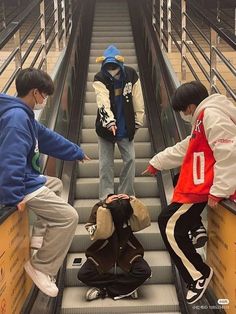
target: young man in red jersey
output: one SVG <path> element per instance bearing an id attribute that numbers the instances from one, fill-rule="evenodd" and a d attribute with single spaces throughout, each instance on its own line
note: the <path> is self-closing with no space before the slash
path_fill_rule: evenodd
<path id="1" fill-rule="evenodd" d="M 213 270 L 205 263 L 195 249 L 188 233 L 196 224 L 206 204 L 214 208 L 222 199 L 230 198 L 235 202 L 236 196 L 236 169 L 235 165 L 236 157 L 236 108 L 225 95 L 215 94 L 209 96 L 206 87 L 198 81 L 193 81 L 182 85 L 176 90 L 172 100 L 172 106 L 174 110 L 180 112 L 182 118 L 192 124 L 191 134 L 186 138 L 172 147 L 167 148 L 153 157 L 144 173 L 154 174 L 159 170 L 175 168 L 181 166 L 181 170 L 178 182 L 175 188 L 172 202 L 167 208 L 163 210 L 158 219 L 161 234 L 168 250 L 181 275 L 188 286 L 188 290 L 186 298 L 188 303 L 192 304 L 202 297 L 213 275 Z"/>

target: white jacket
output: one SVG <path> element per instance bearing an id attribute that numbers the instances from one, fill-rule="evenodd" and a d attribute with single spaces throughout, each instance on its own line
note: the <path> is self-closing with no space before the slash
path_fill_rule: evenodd
<path id="1" fill-rule="evenodd" d="M 234 105 L 226 96 L 218 94 L 213 94 L 202 101 L 196 109 L 193 116 L 192 125 L 194 125 L 197 118 L 201 111 L 205 108 L 203 123 L 206 136 L 209 145 L 212 150 L 215 159 L 213 184 L 210 190 L 210 194 L 219 197 L 227 198 L 235 192 L 236 188 L 236 108 Z M 169 169 L 181 166 L 184 157 L 188 147 L 190 136 L 187 137 L 187 138 L 173 146 L 167 148 L 163 151 L 157 154 L 151 159 L 150 164 L 154 167 L 159 170 Z"/>

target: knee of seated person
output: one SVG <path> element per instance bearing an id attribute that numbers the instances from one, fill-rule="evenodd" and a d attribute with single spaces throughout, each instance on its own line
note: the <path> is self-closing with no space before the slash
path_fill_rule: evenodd
<path id="1" fill-rule="evenodd" d="M 135 260 L 136 262 L 132 270 L 133 274 L 134 274 L 138 277 L 141 277 L 145 279 L 145 280 L 151 276 L 151 271 L 150 267 L 146 261 L 142 258 L 140 257 Z"/>
<path id="2" fill-rule="evenodd" d="M 70 210 L 68 210 L 67 214 L 67 218 L 71 223 L 78 224 L 79 220 L 79 216 L 77 212 L 74 208 L 70 206 Z"/>
<path id="3" fill-rule="evenodd" d="M 146 280 L 151 277 L 151 275 L 152 273 L 150 268 L 148 264 L 147 264 L 145 268 L 144 269 L 143 275 L 144 275 L 145 280 Z"/>
<path id="4" fill-rule="evenodd" d="M 63 188 L 63 184 L 61 180 L 62 179 L 56 178 L 56 183 L 57 187 L 56 191 L 57 189 L 56 194 L 60 195 L 62 192 Z"/>

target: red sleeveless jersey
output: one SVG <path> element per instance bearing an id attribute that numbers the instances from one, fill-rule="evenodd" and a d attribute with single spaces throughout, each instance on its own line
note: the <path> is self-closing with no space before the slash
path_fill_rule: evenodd
<path id="1" fill-rule="evenodd" d="M 184 203 L 198 203 L 207 201 L 210 189 L 213 183 L 214 173 L 213 167 L 215 163 L 213 153 L 208 143 L 205 133 L 203 123 L 204 109 L 199 115 L 195 123 L 192 134 L 190 139 L 188 148 L 182 165 L 180 174 L 177 185 L 174 190 L 173 202 Z"/>

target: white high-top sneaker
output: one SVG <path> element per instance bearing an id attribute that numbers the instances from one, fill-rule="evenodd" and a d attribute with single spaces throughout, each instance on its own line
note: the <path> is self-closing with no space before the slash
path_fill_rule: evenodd
<path id="1" fill-rule="evenodd" d="M 43 239 L 43 236 L 32 236 L 31 239 L 30 245 L 31 249 L 36 249 L 36 250 L 42 247 L 44 237 Z"/>
<path id="2" fill-rule="evenodd" d="M 30 261 L 27 261 L 25 265 L 24 264 L 24 268 L 27 273 L 33 281 L 35 284 L 42 292 L 51 297 L 56 297 L 59 291 L 55 283 L 55 279 L 37 270 L 31 265 Z"/>

